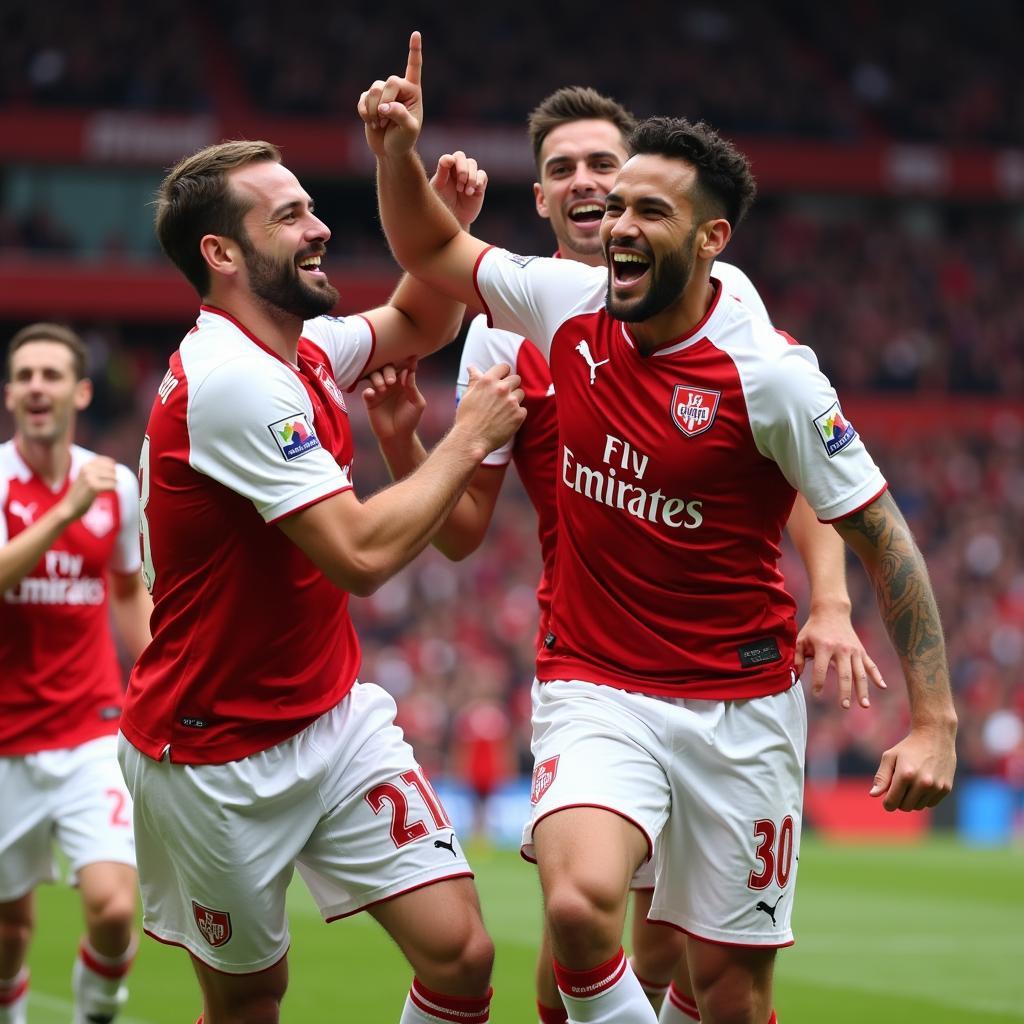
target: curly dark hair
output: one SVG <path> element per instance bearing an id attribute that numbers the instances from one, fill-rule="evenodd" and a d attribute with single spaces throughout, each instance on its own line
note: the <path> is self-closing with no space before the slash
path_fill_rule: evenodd
<path id="1" fill-rule="evenodd" d="M 638 123 L 627 141 L 631 155 L 650 154 L 683 160 L 693 165 L 697 170 L 694 204 L 701 220 L 720 215 L 735 229 L 747 213 L 754 200 L 756 185 L 748 158 L 703 121 L 693 123 L 684 118 L 650 117 Z"/>

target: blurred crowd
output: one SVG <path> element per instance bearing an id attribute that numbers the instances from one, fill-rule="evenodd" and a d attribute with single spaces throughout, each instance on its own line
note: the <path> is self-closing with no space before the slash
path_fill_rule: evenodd
<path id="1" fill-rule="evenodd" d="M 386 24 L 371 5 L 326 5 L 297 18 L 272 0 L 210 0 L 206 3 L 153 0 L 143 16 L 125 0 L 102 0 L 95 4 L 7 0 L 0 15 L 0 102 L 196 111 L 226 98 L 269 112 L 299 115 L 350 114 L 359 93 L 377 76 L 402 71 L 404 32 L 421 28 L 426 39 L 428 95 L 432 116 L 448 121 L 522 122 L 523 112 L 556 87 L 570 83 L 591 84 L 620 98 L 639 113 L 695 111 L 729 133 L 783 135 L 843 141 L 888 136 L 909 140 L 1019 145 L 1024 137 L 1024 76 L 1016 49 L 1024 31 L 1024 10 L 1013 0 L 884 3 L 879 0 L 842 0 L 824 5 L 795 0 L 730 0 L 682 5 L 663 0 L 636 0 L 624 16 L 585 16 L 572 5 L 525 6 L 515 0 L 499 0 L 457 11 L 406 2 L 389 6 Z"/>

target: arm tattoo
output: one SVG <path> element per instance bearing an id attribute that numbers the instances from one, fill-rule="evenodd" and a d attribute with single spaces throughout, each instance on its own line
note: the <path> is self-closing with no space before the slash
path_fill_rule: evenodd
<path id="1" fill-rule="evenodd" d="M 883 621 L 906 672 L 911 701 L 949 695 L 949 682 L 941 623 L 922 555 L 913 540 L 908 526 L 890 494 L 886 492 L 872 504 L 836 524 L 836 528 L 860 556 L 872 580 Z"/>

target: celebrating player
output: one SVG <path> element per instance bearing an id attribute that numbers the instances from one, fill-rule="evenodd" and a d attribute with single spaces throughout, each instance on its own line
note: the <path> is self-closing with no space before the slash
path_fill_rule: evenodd
<path id="1" fill-rule="evenodd" d="M 471 322 L 462 355 L 458 393 L 465 391 L 470 366 L 481 368 L 505 361 L 522 376 L 528 417 L 511 442 L 489 455 L 433 542 L 447 556 L 459 560 L 478 548 L 490 522 L 509 461 L 514 461 L 537 515 L 544 570 L 537 593 L 541 613 L 538 645 L 547 633 L 556 537 L 557 418 L 550 371 L 537 347 L 519 335 L 489 327 L 482 314 Z M 529 116 L 530 137 L 540 180 L 533 186 L 538 214 L 550 222 L 558 244 L 556 256 L 594 266 L 605 266 L 599 231 L 606 195 L 627 158 L 626 137 L 636 122 L 618 102 L 587 88 L 569 86 L 547 97 Z M 877 668 L 862 647 L 849 620 L 850 602 L 845 585 L 844 545 L 833 529 L 818 522 L 806 501 L 798 494 L 788 527 L 806 565 L 811 585 L 810 615 L 796 642 L 795 669 L 800 675 L 805 657 L 814 658 L 814 690 L 821 691 L 830 661 L 835 663 L 841 701 L 848 706 L 854 685 L 860 704 L 868 704 L 867 679 L 882 683 Z M 680 1021 L 696 1014 L 685 958 L 685 939 L 680 931 L 647 922 L 654 882 L 654 863 L 651 859 L 635 874 L 631 965 L 656 1010 L 673 984 L 665 1018 Z M 424 404 L 409 373 L 393 375 L 385 370 L 370 377 L 375 388 L 365 393 L 370 422 L 395 479 L 413 471 L 427 456 L 414 431 Z M 537 969 L 538 1011 L 542 1024 L 555 1024 L 566 1019 L 544 940 Z M 718 259 L 712 271 L 726 293 L 767 319 L 767 310 L 750 281 L 739 269 Z"/>
<path id="2" fill-rule="evenodd" d="M 296 864 L 327 921 L 368 909 L 399 944 L 416 973 L 401 1016 L 402 1023 L 488 1019 L 493 946 L 482 923 L 471 873 L 445 812 L 394 723 L 395 703 L 382 688 L 355 680 L 361 654 L 347 610 L 348 593 L 369 594 L 423 549 L 486 454 L 507 440 L 523 419 L 519 378 L 503 365 L 475 378 L 451 431 L 415 475 L 361 503 L 351 488 L 352 444 L 343 391 L 376 365 L 431 351 L 452 337 L 462 308 L 411 280 L 403 281 L 388 305 L 345 320 L 326 316 L 339 298 L 320 265 L 331 233 L 314 213 L 311 199 L 269 143 L 232 142 L 210 147 L 185 159 L 163 180 L 155 221 L 161 245 L 204 300 L 198 322 L 174 355 L 154 403 L 141 459 L 143 571 L 155 597 L 154 638 L 131 677 L 122 730 L 120 761 L 132 791 L 146 929 L 191 953 L 203 993 L 206 1024 L 276 1022 L 287 981 L 285 891 Z M 440 168 L 438 182 L 466 223 L 475 215 L 480 199 L 456 200 L 450 170 L 483 186 L 475 165 L 452 161 Z"/>
<path id="3" fill-rule="evenodd" d="M 468 236 L 432 196 L 414 149 L 423 116 L 418 76 L 375 81 L 358 103 L 377 160 L 381 217 L 397 259 L 420 277 L 485 310 L 497 325 L 530 338 L 548 360 L 559 403 L 558 536 L 551 612 L 538 664 L 540 690 L 534 724 L 533 818 L 523 850 L 538 862 L 559 988 L 571 1021 L 651 1022 L 656 1018 L 619 945 L 630 877 L 657 845 L 657 881 L 650 915 L 687 933 L 687 956 L 699 1011 L 706 1024 L 762 1024 L 770 1018 L 775 950 L 792 942 L 790 921 L 800 829 L 806 712 L 795 672 L 794 605 L 777 568 L 779 536 L 799 490 L 821 520 L 831 522 L 864 563 L 905 674 L 911 705 L 911 733 L 883 755 L 871 792 L 890 810 L 913 810 L 937 804 L 953 785 L 955 721 L 940 623 L 923 562 L 882 477 L 809 351 L 725 295 L 712 270 L 755 191 L 746 160 L 709 128 L 679 119 L 648 119 L 630 135 L 630 157 L 606 198 L 601 234 L 608 269 L 504 253 Z"/>
<path id="4" fill-rule="evenodd" d="M 75 1024 L 111 1022 L 127 997 L 126 978 L 138 943 L 133 933 L 136 881 L 130 799 L 117 765 L 115 739 L 123 696 L 122 676 L 110 627 L 111 612 L 126 653 L 134 660 L 149 640 L 150 599 L 142 583 L 138 547 L 138 486 L 131 470 L 73 444 L 76 416 L 92 399 L 91 383 L 85 376 L 86 350 L 80 338 L 65 326 L 37 322 L 17 332 L 8 346 L 5 403 L 16 425 L 13 439 L 0 446 L 0 650 L 4 684 L 0 691 L 0 974 L 0 1023 L 25 1024 L 29 981 L 25 961 L 34 925 L 34 890 L 39 883 L 53 880 L 53 840 L 63 849 L 81 894 L 86 930 L 72 972 Z"/>

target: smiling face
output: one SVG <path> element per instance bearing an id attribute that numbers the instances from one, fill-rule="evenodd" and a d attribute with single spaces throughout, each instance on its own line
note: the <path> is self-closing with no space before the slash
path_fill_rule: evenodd
<path id="1" fill-rule="evenodd" d="M 693 200 L 696 169 L 685 161 L 645 154 L 632 157 L 624 166 L 606 200 L 606 211 L 601 226 L 601 238 L 609 268 L 607 306 L 609 313 L 618 320 L 635 323 L 650 319 L 680 300 L 692 276 L 699 250 L 706 240 L 698 244 L 698 230 L 706 226 L 697 222 Z"/>
<path id="2" fill-rule="evenodd" d="M 603 258 L 600 229 L 606 196 L 628 154 L 619 129 L 608 120 L 586 119 L 563 124 L 551 130 L 545 138 L 539 154 L 541 181 L 533 186 L 538 215 L 550 220 L 562 255 L 598 265 Z"/>
<path id="3" fill-rule="evenodd" d="M 320 266 L 331 232 L 313 213 L 313 202 L 292 173 L 280 164 L 268 161 L 245 165 L 230 174 L 230 186 L 249 207 L 243 219 L 247 238 L 236 240 L 241 247 L 250 290 L 264 305 L 302 319 L 307 319 L 330 312 L 340 297 Z"/>
<path id="4" fill-rule="evenodd" d="M 70 441 L 73 432 L 75 413 L 87 407 L 92 394 L 89 380 L 77 378 L 73 354 L 65 344 L 57 341 L 34 340 L 22 344 L 10 356 L 10 379 L 5 388 L 5 406 L 14 419 L 16 436 L 26 442 L 51 445 Z"/>

